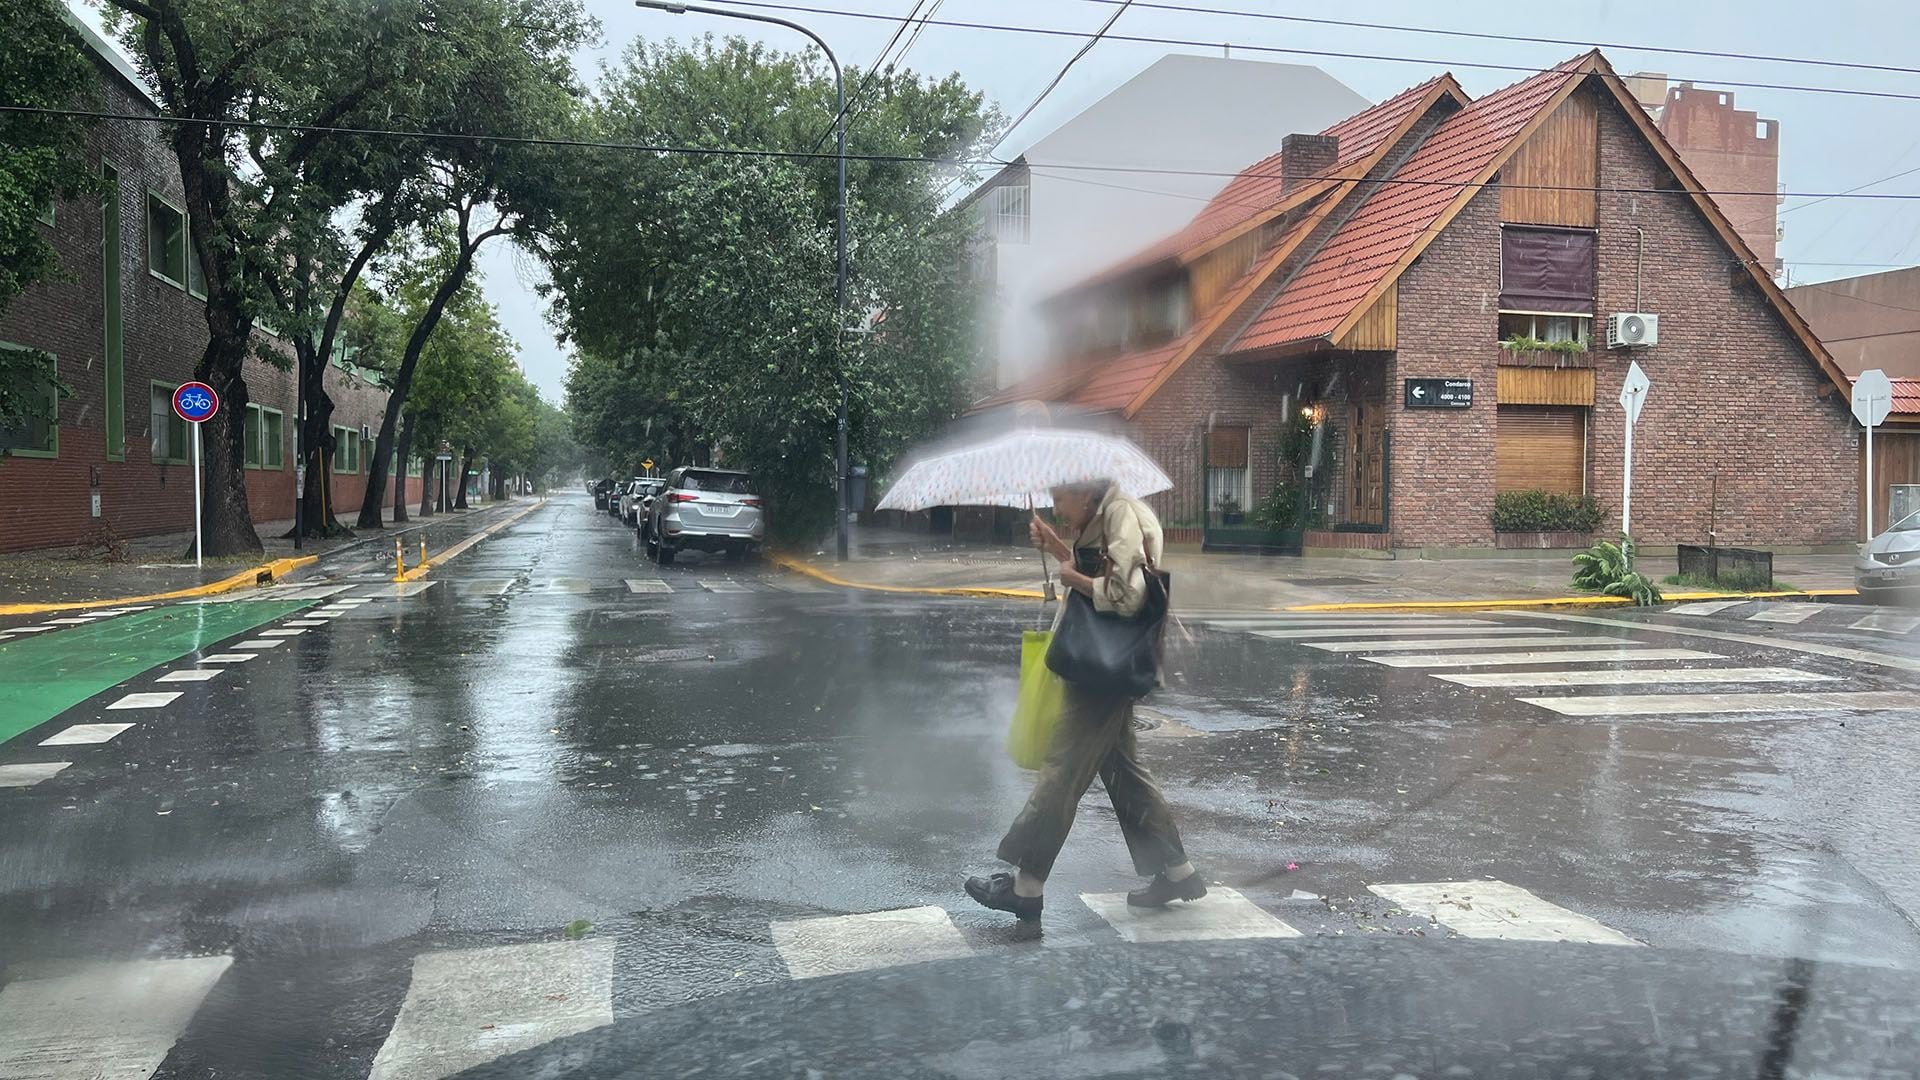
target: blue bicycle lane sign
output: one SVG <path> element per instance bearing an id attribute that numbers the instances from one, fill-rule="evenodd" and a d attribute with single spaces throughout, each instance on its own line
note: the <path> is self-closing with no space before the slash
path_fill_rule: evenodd
<path id="1" fill-rule="evenodd" d="M 197 424 L 207 421 L 217 414 L 220 402 L 217 393 L 207 384 L 199 382 L 189 382 L 179 386 L 173 394 L 172 405 L 177 415 L 188 422 Z"/>

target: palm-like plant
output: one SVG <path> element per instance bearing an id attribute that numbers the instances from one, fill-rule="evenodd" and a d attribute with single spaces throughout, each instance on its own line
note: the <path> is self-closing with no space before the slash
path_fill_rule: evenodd
<path id="1" fill-rule="evenodd" d="M 1587 551 L 1573 556 L 1576 569 L 1573 581 L 1574 587 L 1613 596 L 1630 598 L 1636 605 L 1646 606 L 1660 603 L 1662 598 L 1658 585 L 1645 575 L 1633 569 L 1635 549 L 1630 538 L 1623 536 L 1619 544 L 1606 541 L 1597 542 Z"/>

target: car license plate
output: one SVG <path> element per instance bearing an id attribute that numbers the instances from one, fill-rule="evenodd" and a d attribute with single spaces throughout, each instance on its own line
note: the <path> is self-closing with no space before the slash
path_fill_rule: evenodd
<path id="1" fill-rule="evenodd" d="M 1871 579 L 1878 581 L 1890 581 L 1894 580 L 1898 577 L 1899 571 L 1891 569 L 1876 569 L 1871 572 Z"/>
<path id="2" fill-rule="evenodd" d="M 710 517 L 729 518 L 736 516 L 741 508 L 737 506 L 725 504 L 704 504 L 701 508 L 702 513 Z"/>

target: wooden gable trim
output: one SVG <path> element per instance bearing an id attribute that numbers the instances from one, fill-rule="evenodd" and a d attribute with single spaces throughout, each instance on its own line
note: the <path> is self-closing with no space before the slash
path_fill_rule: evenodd
<path id="1" fill-rule="evenodd" d="M 1305 204 L 1311 197 L 1333 184 L 1364 179 L 1406 135 L 1444 97 L 1452 97 L 1457 107 L 1464 107 L 1470 100 L 1449 73 L 1443 76 L 1381 141 L 1367 157 L 1354 163 L 1347 172 L 1326 177 L 1309 184 L 1274 207 L 1176 256 L 1181 265 L 1189 264 L 1213 250 L 1293 209 Z"/>
<path id="2" fill-rule="evenodd" d="M 1620 109 L 1686 191 L 1705 219 L 1735 255 L 1759 290 L 1838 389 L 1843 399 L 1851 399 L 1851 381 L 1769 274 L 1758 266 L 1758 259 L 1711 197 L 1705 194 L 1705 188 L 1645 112 L 1626 92 L 1623 80 L 1597 52 L 1592 56 L 1595 68 Z"/>
<path id="3" fill-rule="evenodd" d="M 1586 80 L 1585 76 L 1594 72 L 1602 62 L 1596 49 L 1566 70 L 1567 75 L 1562 84 L 1523 127 L 1461 191 L 1451 204 L 1445 208 L 1377 283 L 1326 337 L 1334 342 L 1344 338 L 1388 288 L 1394 287 L 1401 275 L 1452 222 L 1472 199 L 1485 190 L 1485 186 L 1507 161 Z"/>
<path id="4" fill-rule="evenodd" d="M 1132 418 L 1220 328 L 1228 318 L 1240 309 L 1257 289 L 1270 278 L 1348 195 L 1359 182 L 1346 179 L 1323 202 L 1292 228 L 1292 239 L 1283 240 L 1269 256 L 1249 274 L 1240 287 L 1227 293 L 1212 314 L 1198 327 L 1189 341 L 1135 397 L 1122 411 L 1124 418 Z"/>

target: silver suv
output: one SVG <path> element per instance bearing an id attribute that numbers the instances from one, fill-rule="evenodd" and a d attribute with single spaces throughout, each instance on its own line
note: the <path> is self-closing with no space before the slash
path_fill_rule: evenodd
<path id="1" fill-rule="evenodd" d="M 744 472 L 700 467 L 684 467 L 669 473 L 664 490 L 655 498 L 642 531 L 650 552 L 661 565 L 671 563 L 678 551 L 688 549 L 723 553 L 735 557 L 757 554 L 765 535 L 764 501 L 753 493 L 750 477 Z"/>

